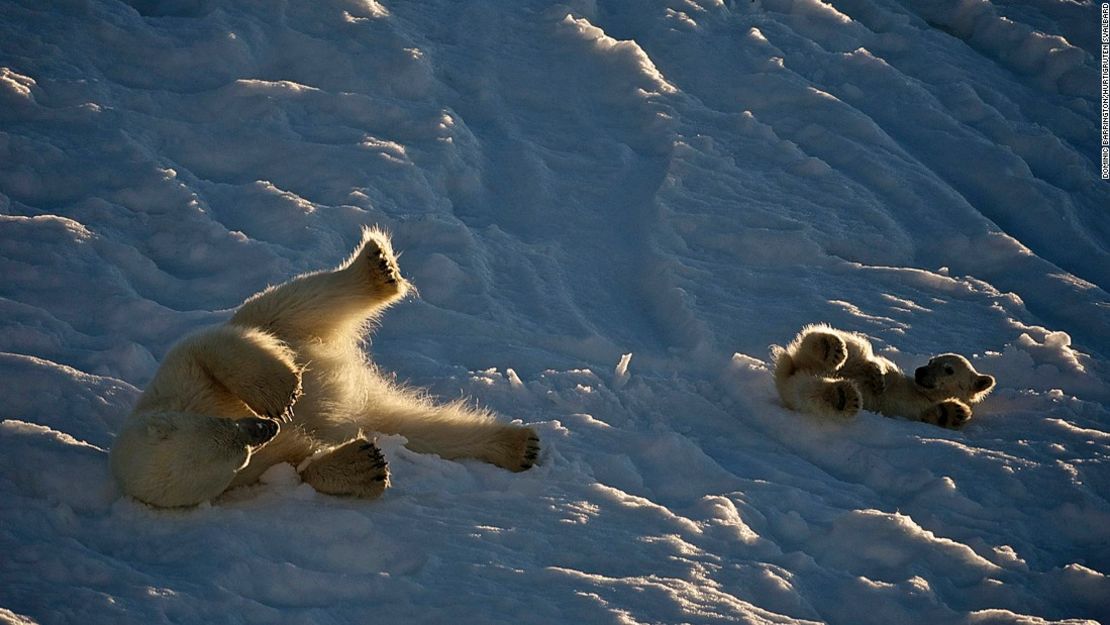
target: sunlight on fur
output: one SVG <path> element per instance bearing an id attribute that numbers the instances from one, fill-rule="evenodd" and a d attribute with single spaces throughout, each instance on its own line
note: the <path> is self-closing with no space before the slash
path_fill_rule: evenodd
<path id="1" fill-rule="evenodd" d="M 413 287 L 400 274 L 388 235 L 380 229 L 368 228 L 355 252 L 336 269 L 305 274 L 250 297 L 226 324 L 187 337 L 170 351 L 140 399 L 111 450 L 111 470 L 125 492 L 157 507 L 194 505 L 217 496 L 230 487 L 252 483 L 269 467 L 282 461 L 297 465 L 302 479 L 324 494 L 377 498 L 389 484 L 389 465 L 367 432 L 406 436 L 410 449 L 451 459 L 476 458 L 516 472 L 533 466 L 539 451 L 539 440 L 532 428 L 502 423 L 489 411 L 474 408 L 461 401 L 437 404 L 422 391 L 401 386 L 387 378 L 366 357 L 360 345 L 367 330 L 387 307 L 404 297 Z"/>
<path id="2" fill-rule="evenodd" d="M 823 323 L 804 327 L 787 347 L 772 346 L 775 385 L 781 399 L 788 408 L 820 416 L 847 418 L 855 415 L 861 408 L 886 415 L 918 420 L 953 429 L 963 427 L 972 417 L 971 405 L 981 401 L 996 384 L 992 376 L 978 373 L 966 358 L 957 354 L 944 354 L 936 356 L 908 377 L 889 359 L 876 355 L 870 342 L 864 335 L 835 329 Z"/>

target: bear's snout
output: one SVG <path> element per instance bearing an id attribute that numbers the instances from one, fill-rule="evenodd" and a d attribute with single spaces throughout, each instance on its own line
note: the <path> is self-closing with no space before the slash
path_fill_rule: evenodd
<path id="1" fill-rule="evenodd" d="M 259 446 L 269 441 L 275 437 L 280 430 L 279 424 L 274 419 L 255 418 L 251 417 L 238 420 L 235 425 L 245 436 L 247 440 L 247 444 L 251 446 Z"/>
<path id="2" fill-rule="evenodd" d="M 926 388 L 932 388 L 932 384 L 928 380 L 928 368 L 924 366 L 915 369 L 914 379 L 916 384 Z"/>

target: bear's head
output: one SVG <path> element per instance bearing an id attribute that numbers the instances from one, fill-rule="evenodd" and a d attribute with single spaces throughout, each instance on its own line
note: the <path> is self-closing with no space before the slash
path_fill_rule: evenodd
<path id="1" fill-rule="evenodd" d="M 124 492 L 142 501 L 163 507 L 195 505 L 219 495 L 229 484 L 237 472 L 247 464 L 253 449 L 264 444 L 276 436 L 280 426 L 273 420 L 257 418 L 235 420 L 180 412 L 162 412 L 139 415 L 124 427 L 114 442 L 110 454 L 110 465 L 117 482 Z"/>
<path id="2" fill-rule="evenodd" d="M 962 355 L 949 353 L 935 356 L 925 365 L 915 370 L 914 378 L 915 384 L 929 395 L 939 399 L 954 398 L 970 403 L 980 402 L 995 386 L 995 378 L 990 375 L 978 373 L 970 362 Z"/>

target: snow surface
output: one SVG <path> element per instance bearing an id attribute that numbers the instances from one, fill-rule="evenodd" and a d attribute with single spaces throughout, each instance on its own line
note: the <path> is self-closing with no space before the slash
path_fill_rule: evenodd
<path id="1" fill-rule="evenodd" d="M 577 0 L 564 5 L 528 0 L 421 1 L 7 0 L 0 2 L 0 554 L 0 623 L 1035 623 L 1110 619 L 1110 219 L 1110 186 L 1097 179 L 1097 5 L 1088 0 Z M 537 427 L 545 445 L 539 466 L 522 474 L 410 453 L 397 436 L 383 439 L 396 487 L 371 504 L 317 495 L 286 465 L 200 509 L 159 511 L 121 497 L 108 476 L 105 449 L 167 347 L 189 330 L 220 321 L 247 295 L 299 272 L 335 264 L 353 246 L 364 223 L 392 229 L 403 269 L 421 292 L 388 313 L 372 347 L 379 363 L 446 399 L 464 395 Z M 837 424 L 788 412 L 777 403 L 767 369 L 767 346 L 818 320 L 870 334 L 891 358 L 908 367 L 942 350 L 965 352 L 1000 385 L 961 433 L 870 414 Z"/>

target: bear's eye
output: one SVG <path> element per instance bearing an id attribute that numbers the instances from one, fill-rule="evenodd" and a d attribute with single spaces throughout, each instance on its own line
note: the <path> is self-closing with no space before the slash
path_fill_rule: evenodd
<path id="1" fill-rule="evenodd" d="M 952 375 L 954 372 L 953 366 L 947 365 L 944 368 L 945 373 L 948 375 Z"/>

